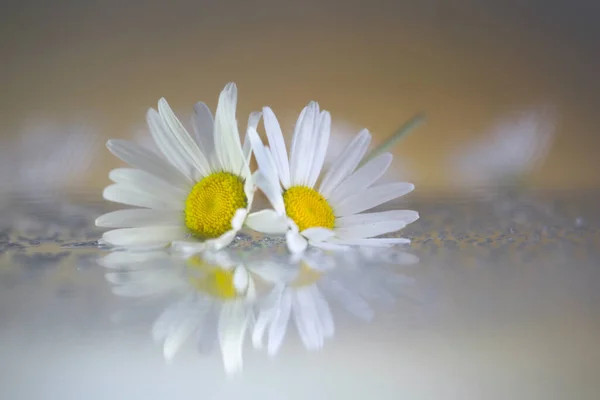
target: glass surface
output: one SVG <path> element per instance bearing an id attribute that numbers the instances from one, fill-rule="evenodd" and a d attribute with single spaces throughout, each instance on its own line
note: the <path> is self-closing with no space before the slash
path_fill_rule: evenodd
<path id="1" fill-rule="evenodd" d="M 597 377 L 600 364 L 600 175 L 598 171 L 600 90 L 598 45 L 600 10 L 594 1 L 379 1 L 227 2 L 205 1 L 31 1 L 7 2 L 0 16 L 0 47 L 2 51 L 0 115 L 0 398 L 5 399 L 339 399 L 596 399 L 600 388 Z M 314 99 L 333 117 L 328 164 L 363 126 L 373 133 L 371 151 L 384 144 L 414 115 L 424 115 L 424 122 L 385 149 L 394 154 L 394 164 L 381 180 L 414 182 L 416 191 L 382 208 L 418 210 L 421 218 L 397 233 L 412 243 L 381 251 L 362 249 L 335 255 L 312 252 L 303 259 L 290 258 L 283 239 L 243 231 L 225 253 L 187 258 L 161 249 L 112 251 L 98 242 L 104 230 L 93 226 L 98 215 L 121 207 L 101 199 L 111 169 L 124 165 L 104 147 L 108 138 L 123 138 L 153 147 L 144 115 L 163 95 L 186 123 L 196 101 L 204 101 L 214 110 L 220 90 L 231 80 L 239 86 L 238 122 L 245 125 L 249 113 L 268 105 L 276 112 L 288 140 L 301 108 Z M 257 208 L 268 206 L 264 197 L 258 195 Z"/>

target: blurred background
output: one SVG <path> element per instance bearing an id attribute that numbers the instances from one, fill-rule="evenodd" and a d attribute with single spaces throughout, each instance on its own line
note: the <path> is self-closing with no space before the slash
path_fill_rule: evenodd
<path id="1" fill-rule="evenodd" d="M 98 193 L 108 183 L 107 170 L 121 163 L 104 148 L 104 142 L 110 137 L 133 138 L 145 129 L 145 111 L 164 95 L 179 114 L 188 116 L 195 101 L 203 100 L 214 110 L 220 90 L 229 80 L 237 82 L 239 90 L 238 120 L 244 125 L 249 112 L 270 104 L 284 125 L 291 128 L 300 110 L 309 100 L 316 100 L 331 113 L 338 132 L 353 134 L 364 126 L 372 131 L 377 145 L 418 111 L 424 112 L 429 120 L 394 149 L 404 176 L 414 182 L 421 193 L 458 191 L 451 160 L 462 159 L 461 152 L 485 138 L 503 118 L 517 111 L 543 108 L 552 110 L 554 138 L 545 162 L 529 176 L 531 185 L 541 188 L 588 189 L 600 186 L 600 174 L 596 173 L 600 122 L 600 50 L 600 4 L 595 1 L 540 0 L 374 1 L 307 0 L 294 2 L 270 0 L 241 1 L 191 0 L 69 1 L 5 0 L 0 18 L 0 46 L 2 57 L 0 80 L 0 142 L 3 185 L 22 185 L 33 173 L 32 184 L 39 185 L 56 180 L 57 185 Z M 30 167 L 36 162 L 42 166 L 35 174 Z"/>

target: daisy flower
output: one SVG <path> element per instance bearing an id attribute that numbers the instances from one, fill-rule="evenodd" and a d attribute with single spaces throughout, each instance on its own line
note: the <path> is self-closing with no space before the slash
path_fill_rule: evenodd
<path id="1" fill-rule="evenodd" d="M 249 167 L 250 151 L 249 141 L 241 145 L 236 118 L 237 89 L 234 83 L 229 83 L 220 94 L 215 120 L 205 103 L 196 103 L 192 120 L 194 134 L 190 135 L 175 115 L 163 97 L 158 103 L 158 111 L 151 108 L 147 114 L 147 120 L 153 139 L 164 158 L 141 146 L 122 140 L 111 140 L 106 144 L 111 152 L 135 168 L 120 168 L 112 170 L 108 176 L 116 183 L 105 188 L 103 195 L 106 200 L 141 208 L 115 211 L 101 216 L 95 221 L 98 227 L 120 228 L 103 233 L 103 241 L 114 246 L 167 245 L 177 240 L 193 237 L 203 242 L 207 248 L 219 249 L 228 245 L 234 238 L 237 231 L 242 227 L 252 203 L 255 188 Z M 248 124 L 255 128 L 260 118 L 260 113 L 251 113 Z"/>
<path id="2" fill-rule="evenodd" d="M 466 146 L 454 155 L 451 160 L 456 176 L 457 183 L 477 188 L 483 188 L 491 186 L 514 185 L 523 184 L 528 175 L 541 165 L 549 153 L 555 133 L 555 120 L 552 108 L 542 108 L 537 110 L 531 110 L 500 120 L 482 140 Z"/>
<path id="3" fill-rule="evenodd" d="M 272 272 L 261 277 L 262 268 L 256 266 L 241 264 L 224 252 L 207 252 L 184 259 L 174 256 L 163 251 L 144 252 L 128 251 L 115 251 L 100 259 L 99 263 L 105 267 L 114 270 L 106 274 L 106 279 L 113 284 L 112 292 L 118 296 L 147 299 L 151 310 L 155 310 L 157 298 L 166 300 L 166 306 L 154 321 L 151 331 L 154 340 L 163 344 L 163 355 L 167 361 L 171 361 L 185 343 L 191 338 L 196 338 L 199 348 L 208 351 L 216 345 L 220 348 L 225 370 L 229 374 L 240 372 L 243 365 L 242 349 L 246 334 L 254 319 L 253 307 L 257 296 L 255 281 L 258 278 L 266 282 L 274 276 Z M 139 303 L 135 315 L 144 314 L 144 310 L 139 310 Z"/>
<path id="4" fill-rule="evenodd" d="M 332 300 L 353 316 L 364 321 L 370 321 L 375 314 L 371 303 L 393 304 L 413 282 L 410 278 L 378 265 L 365 266 L 355 262 L 348 263 L 339 253 L 334 256 L 330 255 L 324 260 L 319 256 L 306 257 L 297 264 L 298 272 L 292 281 L 283 280 L 276 284 L 269 294 L 257 303 L 257 318 L 252 331 L 252 340 L 254 348 L 263 348 L 263 338 L 267 339 L 267 353 L 272 356 L 277 354 L 287 333 L 289 325 L 294 324 L 306 349 L 311 350 L 318 350 L 322 348 L 326 340 L 332 338 L 335 332 L 335 321 L 330 305 Z"/>
<path id="5" fill-rule="evenodd" d="M 407 210 L 361 213 L 406 194 L 415 189 L 411 183 L 391 183 L 374 185 L 390 166 L 393 156 L 389 153 L 381 154 L 359 167 L 371 141 L 371 135 L 366 129 L 361 131 L 343 150 L 320 179 L 329 143 L 331 124 L 330 114 L 326 111 L 320 111 L 317 102 L 311 102 L 301 113 L 295 127 L 289 159 L 279 122 L 269 106 L 263 109 L 263 119 L 270 148 L 264 146 L 253 126 L 247 131 L 259 168 L 256 183 L 269 199 L 273 209 L 256 212 L 249 216 L 247 223 L 252 229 L 265 233 L 285 233 L 288 246 L 291 252 L 302 252 L 309 244 L 326 249 L 339 249 L 351 246 L 387 246 L 410 241 L 403 238 L 377 238 L 377 236 L 399 230 L 418 218 L 418 212 Z"/>

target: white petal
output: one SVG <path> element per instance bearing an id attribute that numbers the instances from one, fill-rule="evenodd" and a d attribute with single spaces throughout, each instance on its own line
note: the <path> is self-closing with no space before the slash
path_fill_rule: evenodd
<path id="1" fill-rule="evenodd" d="M 313 285 L 310 290 L 312 291 L 312 296 L 315 303 L 315 308 L 322 327 L 323 336 L 326 338 L 329 338 L 333 336 L 335 330 L 333 318 L 329 305 L 324 297 L 321 293 L 316 285 Z"/>
<path id="2" fill-rule="evenodd" d="M 248 136 L 251 142 L 252 146 L 257 162 L 259 169 L 255 174 L 255 184 L 262 190 L 269 200 L 274 209 L 282 215 L 285 211 L 285 207 L 281 193 L 281 188 L 278 176 L 277 168 L 270 152 L 265 148 L 256 131 L 250 128 L 248 131 Z"/>
<path id="3" fill-rule="evenodd" d="M 290 317 L 292 306 L 292 298 L 289 290 L 285 290 L 282 295 L 272 322 L 269 327 L 268 340 L 268 346 L 267 350 L 269 355 L 274 356 L 278 351 L 284 339 Z"/>
<path id="4" fill-rule="evenodd" d="M 373 187 L 364 192 L 354 194 L 337 204 L 334 210 L 336 215 L 340 217 L 355 214 L 367 210 L 404 195 L 410 192 L 414 189 L 414 185 L 409 183 L 392 183 Z"/>
<path id="5" fill-rule="evenodd" d="M 287 189 L 291 186 L 288 155 L 280 125 L 273 111 L 268 107 L 264 107 L 263 110 L 264 117 L 263 118 L 265 129 L 268 139 L 270 150 L 277 169 L 282 186 Z"/>
<path id="6" fill-rule="evenodd" d="M 262 210 L 248 215 L 246 221 L 246 225 L 252 229 L 259 232 L 269 234 L 284 234 L 288 229 L 287 218 L 279 214 L 273 210 Z"/>
<path id="7" fill-rule="evenodd" d="M 131 188 L 137 191 L 151 194 L 158 198 L 165 199 L 175 202 L 184 202 L 189 192 L 175 187 L 171 185 L 167 182 L 142 170 L 126 168 L 118 168 L 110 171 L 109 178 L 115 182 Z"/>
<path id="8" fill-rule="evenodd" d="M 152 135 L 157 146 L 169 162 L 174 166 L 184 175 L 191 180 L 194 180 L 195 169 L 185 150 L 182 147 L 174 134 L 167 125 L 159 113 L 155 109 L 150 108 L 147 113 L 147 121 Z"/>
<path id="9" fill-rule="evenodd" d="M 176 326 L 175 326 L 173 331 L 169 334 L 165 340 L 163 347 L 163 354 L 166 360 L 168 361 L 172 360 L 175 355 L 183 344 L 189 337 L 193 333 L 197 326 L 197 320 L 191 317 L 187 317 Z"/>
<path id="10" fill-rule="evenodd" d="M 242 267 L 235 267 L 233 275 L 233 285 L 236 290 L 238 294 L 245 294 L 249 286 L 250 281 L 250 277 L 246 268 Z"/>
<path id="11" fill-rule="evenodd" d="M 183 226 L 166 226 L 164 227 L 155 227 L 129 228 L 113 230 L 104 233 L 102 238 L 108 243 L 119 246 L 127 246 L 141 244 L 147 244 L 166 241 L 170 241 L 182 239 L 186 237 L 188 233 Z"/>
<path id="12" fill-rule="evenodd" d="M 140 209 L 126 209 L 112 212 L 103 215 L 97 218 L 95 222 L 96 226 L 101 227 L 115 228 L 134 227 L 140 227 L 174 225 L 181 222 L 183 215 L 180 210 L 162 210 Z"/>
<path id="13" fill-rule="evenodd" d="M 223 304 L 219 318 L 218 329 L 219 341 L 226 373 L 231 374 L 236 373 L 241 371 L 243 366 L 243 357 L 242 352 L 244 339 L 249 320 L 248 312 L 242 301 L 230 301 Z"/>
<path id="14" fill-rule="evenodd" d="M 189 256 L 195 254 L 200 253 L 206 250 L 206 244 L 202 242 L 192 241 L 181 241 L 177 240 L 172 242 L 171 246 L 174 251 L 183 253 L 184 255 Z"/>
<path id="15" fill-rule="evenodd" d="M 382 212 L 364 213 L 356 214 L 338 218 L 335 221 L 336 228 L 344 228 L 353 227 L 358 225 L 362 225 L 366 223 L 371 223 L 395 220 L 402 221 L 407 225 L 415 221 L 419 218 L 418 212 L 410 210 L 391 210 Z"/>
<path id="16" fill-rule="evenodd" d="M 377 181 L 387 170 L 391 164 L 393 157 L 390 153 L 384 153 L 368 162 L 362 167 L 346 178 L 332 193 L 328 200 L 333 204 L 339 203 L 352 194 L 363 191 Z"/>
<path id="17" fill-rule="evenodd" d="M 307 186 L 314 187 L 321 172 L 328 148 L 331 129 L 331 117 L 328 111 L 323 111 L 320 115 L 318 123 L 318 127 L 316 132 L 316 136 L 313 137 L 313 160 L 308 178 Z"/>
<path id="18" fill-rule="evenodd" d="M 291 183 L 292 186 L 300 185 L 305 186 L 308 184 L 308 179 L 312 166 L 314 160 L 313 147 L 314 136 L 316 135 L 316 126 L 318 122 L 319 112 L 319 107 L 317 102 L 312 102 L 304 108 L 297 121 L 292 142 L 290 163 Z"/>
<path id="19" fill-rule="evenodd" d="M 252 112 L 249 116 L 248 123 L 247 127 L 256 130 L 260 121 L 262 114 L 261 112 Z M 244 140 L 243 146 L 243 150 L 244 156 L 249 163 L 249 161 L 251 156 L 252 150 L 251 144 L 247 134 L 246 133 Z"/>
<path id="20" fill-rule="evenodd" d="M 321 348 L 323 345 L 323 333 L 321 329 L 315 305 L 310 292 L 309 288 L 305 287 L 296 290 L 293 303 L 293 314 L 295 323 L 299 334 L 303 343 L 308 350 L 315 350 Z"/>
<path id="21" fill-rule="evenodd" d="M 248 213 L 246 209 L 245 208 L 244 208 L 237 209 L 231 222 L 232 228 L 233 230 L 238 231 L 241 229 Z"/>
<path id="22" fill-rule="evenodd" d="M 380 221 L 363 224 L 345 228 L 336 228 L 335 233 L 341 240 L 352 239 L 357 239 L 373 237 L 392 232 L 395 232 L 405 227 L 406 223 L 401 220 L 389 220 L 387 221 Z"/>
<path id="23" fill-rule="evenodd" d="M 353 246 L 362 246 L 385 247 L 389 247 L 398 244 L 406 244 L 410 243 L 410 240 L 405 238 L 373 238 L 351 239 L 345 239 L 341 238 L 338 240 L 336 240 L 336 243 L 348 245 Z"/>
<path id="24" fill-rule="evenodd" d="M 308 244 L 306 240 L 298 233 L 290 230 L 286 234 L 286 242 L 289 250 L 293 253 L 298 253 L 302 252 L 306 249 Z"/>
<path id="25" fill-rule="evenodd" d="M 112 269 L 136 267 L 140 267 L 143 268 L 148 266 L 149 262 L 154 261 L 159 264 L 164 262 L 170 258 L 167 253 L 163 251 L 150 251 L 146 252 L 126 251 L 114 251 L 102 257 L 97 260 L 98 264 L 104 267 Z"/>
<path id="26" fill-rule="evenodd" d="M 174 139 L 178 142 L 182 152 L 195 168 L 196 170 L 193 176 L 196 180 L 198 180 L 209 175 L 211 171 L 209 163 L 205 155 L 198 146 L 173 112 L 165 99 L 161 98 L 158 104 L 158 110 L 166 126 L 169 128 Z"/>
<path id="27" fill-rule="evenodd" d="M 334 251 L 345 251 L 349 249 L 349 247 L 345 245 L 336 243 L 332 243 L 327 241 L 314 242 L 310 241 L 311 246 L 317 247 L 323 250 Z"/>
<path id="28" fill-rule="evenodd" d="M 212 170 L 218 170 L 222 169 L 219 161 L 216 155 L 214 140 L 214 121 L 212 113 L 206 104 L 202 102 L 198 102 L 194 107 L 194 114 L 192 117 L 192 124 L 195 140 L 199 144 L 200 149 L 207 158 Z"/>
<path id="29" fill-rule="evenodd" d="M 186 190 L 193 182 L 172 165 L 151 151 L 131 142 L 122 140 L 116 140 L 114 139 L 107 142 L 107 148 L 116 156 L 130 165 L 145 171 L 178 187 Z"/>
<path id="30" fill-rule="evenodd" d="M 372 319 L 374 315 L 374 312 L 367 302 L 357 294 L 352 291 L 345 288 L 337 281 L 324 280 L 326 281 L 321 282 L 321 287 L 327 290 L 331 297 L 332 297 L 349 312 L 362 319 L 368 321 Z"/>
<path id="31" fill-rule="evenodd" d="M 231 230 L 226 232 L 219 237 L 215 239 L 206 240 L 204 243 L 206 244 L 207 248 L 215 251 L 220 250 L 226 247 L 234 240 L 238 230 Z"/>
<path id="32" fill-rule="evenodd" d="M 319 192 L 327 199 L 336 187 L 347 177 L 351 174 L 358 165 L 365 154 L 371 141 L 371 136 L 368 130 L 364 129 L 348 144 L 332 164 L 329 168 L 322 181 L 319 188 Z"/>
<path id="33" fill-rule="evenodd" d="M 301 232 L 302 236 L 303 236 L 314 242 L 319 242 L 324 241 L 334 236 L 335 236 L 335 232 L 329 229 L 318 227 L 308 228 Z"/>
<path id="34" fill-rule="evenodd" d="M 247 162 L 244 158 L 243 152 L 238 130 L 236 117 L 237 97 L 237 86 L 233 83 L 228 83 L 220 94 L 215 119 L 215 146 L 218 157 L 224 170 L 229 172 L 238 174 L 243 168 L 243 164 Z"/>
<path id="35" fill-rule="evenodd" d="M 182 202 L 157 197 L 151 194 L 139 191 L 129 186 L 118 184 L 113 184 L 105 188 L 103 192 L 103 196 L 106 200 L 129 205 L 147 208 L 158 209 L 181 210 L 183 206 Z"/>

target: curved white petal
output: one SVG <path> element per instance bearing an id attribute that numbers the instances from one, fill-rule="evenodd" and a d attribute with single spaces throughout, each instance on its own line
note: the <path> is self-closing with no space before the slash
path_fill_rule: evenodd
<path id="1" fill-rule="evenodd" d="M 289 228 L 286 217 L 279 214 L 273 210 L 263 210 L 249 214 L 246 220 L 246 225 L 252 229 L 259 232 L 269 234 L 284 234 Z"/>
<path id="2" fill-rule="evenodd" d="M 329 168 L 322 181 L 319 187 L 319 192 L 327 199 L 336 187 L 347 177 L 352 174 L 366 153 L 371 140 L 371 135 L 368 130 L 364 129 L 348 144 Z"/>
<path id="3" fill-rule="evenodd" d="M 289 250 L 293 253 L 297 253 L 302 252 L 307 248 L 308 244 L 307 240 L 305 239 L 297 232 L 291 230 L 286 233 L 286 242 Z"/>
<path id="4" fill-rule="evenodd" d="M 112 139 L 107 142 L 107 148 L 116 156 L 133 167 L 141 169 L 182 189 L 187 189 L 192 183 L 191 179 L 183 174 L 175 167 L 156 154 L 149 150 L 132 142 L 122 140 Z"/>
<path id="5" fill-rule="evenodd" d="M 163 226 L 176 224 L 181 222 L 183 216 L 181 210 L 165 210 L 143 209 L 125 209 L 112 212 L 102 215 L 96 219 L 95 224 L 99 227 L 117 228 L 134 227 Z"/>
<path id="6" fill-rule="evenodd" d="M 194 138 L 201 150 L 206 155 L 212 171 L 219 170 L 222 168 L 216 154 L 214 139 L 214 121 L 212 113 L 206 104 L 202 102 L 197 102 L 194 107 L 194 113 L 191 120 L 194 134 Z"/>
<path id="7" fill-rule="evenodd" d="M 372 238 L 350 239 L 346 239 L 340 238 L 336 239 L 336 243 L 344 245 L 353 246 L 364 246 L 383 247 L 387 247 L 392 246 L 398 244 L 406 244 L 410 243 L 410 240 L 405 238 Z"/>
<path id="8" fill-rule="evenodd" d="M 284 188 L 289 188 L 291 184 L 290 175 L 290 170 L 288 157 L 284 139 L 278 120 L 270 107 L 263 107 L 263 119 L 271 153 L 278 172 L 281 183 Z"/>
<path id="9" fill-rule="evenodd" d="M 401 220 L 389 220 L 385 221 L 370 222 L 345 228 L 339 228 L 335 229 L 335 233 L 341 240 L 352 239 L 357 239 L 373 237 L 397 231 L 405 227 L 406 223 Z"/>
<path id="10" fill-rule="evenodd" d="M 182 226 L 166 226 L 162 227 L 154 227 L 132 228 L 119 229 L 108 231 L 103 234 L 103 240 L 110 244 L 118 246 L 128 246 L 140 244 L 149 244 L 158 242 L 171 241 L 185 238 L 188 234 L 187 230 Z"/>
<path id="11" fill-rule="evenodd" d="M 333 230 L 320 227 L 312 227 L 314 228 L 309 228 L 302 231 L 301 234 L 305 237 L 311 241 L 315 242 L 319 242 L 327 240 L 332 237 L 336 235 L 336 234 Z"/>
<path id="12" fill-rule="evenodd" d="M 233 230 L 239 231 L 242 227 L 246 218 L 247 214 L 247 209 L 243 208 L 239 208 L 241 209 L 236 210 L 231 222 Z"/>
<path id="13" fill-rule="evenodd" d="M 233 83 L 228 83 L 220 94 L 215 119 L 214 141 L 217 155 L 224 170 L 233 173 L 237 174 L 241 172 L 245 161 L 242 146 L 239 135 L 236 118 L 237 96 L 237 86 Z"/>
<path id="14" fill-rule="evenodd" d="M 361 213 L 338 218 L 335 221 L 336 228 L 348 228 L 360 225 L 385 221 L 391 221 L 393 220 L 402 221 L 407 225 L 416 221 L 419 217 L 419 213 L 412 210 L 392 210 L 388 211 L 367 213 Z"/>
<path id="15" fill-rule="evenodd" d="M 341 182 L 339 186 L 333 190 L 328 199 L 332 204 L 339 203 L 352 194 L 362 192 L 378 180 L 388 169 L 392 162 L 393 156 L 389 153 L 384 153 L 368 162 L 362 167 L 357 170 Z"/>
<path id="16" fill-rule="evenodd" d="M 171 246 L 174 251 L 179 252 L 187 256 L 203 252 L 208 248 L 204 242 L 192 241 L 182 241 L 178 240 L 172 242 Z"/>
<path id="17" fill-rule="evenodd" d="M 312 154 L 313 160 L 308 177 L 307 187 L 314 187 L 321 172 L 328 148 L 331 129 L 331 117 L 328 111 L 322 111 L 319 117 L 318 126 L 316 130 L 316 134 L 313 138 L 313 147 Z"/>
<path id="18" fill-rule="evenodd" d="M 289 290 L 284 290 L 281 296 L 271 324 L 269 326 L 267 351 L 270 356 L 276 355 L 284 339 L 291 313 L 292 305 L 292 298 Z"/>
<path id="19" fill-rule="evenodd" d="M 129 205 L 147 208 L 160 209 L 181 210 L 183 205 L 180 201 L 176 201 L 171 199 L 166 199 L 158 197 L 149 193 L 139 191 L 129 186 L 118 184 L 114 184 L 106 187 L 103 192 L 103 196 L 106 200 Z"/>
<path id="20" fill-rule="evenodd" d="M 195 168 L 193 176 L 194 179 L 198 180 L 210 174 L 211 170 L 209 163 L 205 155 L 198 146 L 173 112 L 165 99 L 161 98 L 158 103 L 158 110 L 160 115 L 163 119 L 165 126 L 169 129 L 171 134 L 182 150 L 181 154 L 185 155 L 188 160 Z"/>
<path id="21" fill-rule="evenodd" d="M 127 168 L 118 168 L 109 171 L 109 178 L 116 183 L 120 184 L 124 187 L 129 187 L 137 191 L 148 193 L 160 198 L 174 202 L 181 202 L 182 206 L 189 192 L 175 187 L 163 180 L 142 170 Z"/>
<path id="22" fill-rule="evenodd" d="M 252 112 L 249 116 L 247 128 L 251 128 L 257 130 L 258 125 L 260 121 L 262 114 L 261 112 Z M 252 149 L 250 141 L 246 133 L 244 140 L 243 147 L 243 153 L 245 158 L 249 163 L 252 152 Z"/>
<path id="23" fill-rule="evenodd" d="M 243 342 L 250 318 L 249 312 L 243 302 L 238 300 L 225 302 L 222 307 L 218 323 L 218 334 L 225 370 L 229 374 L 240 372 L 243 366 L 243 359 L 242 352 Z"/>
<path id="24" fill-rule="evenodd" d="M 317 132 L 317 127 L 319 115 L 319 104 L 313 101 L 304 108 L 297 121 L 292 141 L 290 163 L 291 183 L 292 187 L 298 185 L 307 186 L 309 177 L 314 159 L 314 143 Z"/>
<path id="25" fill-rule="evenodd" d="M 187 153 L 163 119 L 156 109 L 150 108 L 147 113 L 147 122 L 154 140 L 157 146 L 169 162 L 173 165 L 184 175 L 191 180 L 195 180 L 195 169 Z"/>
<path id="26" fill-rule="evenodd" d="M 226 232 L 219 237 L 214 239 L 210 239 L 205 241 L 206 248 L 212 250 L 220 250 L 226 247 L 234 240 L 238 230 L 233 229 Z"/>
<path id="27" fill-rule="evenodd" d="M 370 188 L 367 195 L 365 192 L 357 193 L 349 197 L 337 204 L 334 210 L 336 215 L 340 217 L 358 213 L 367 210 L 404 195 L 410 192 L 414 189 L 414 185 L 410 183 L 392 183 L 377 186 Z"/>

